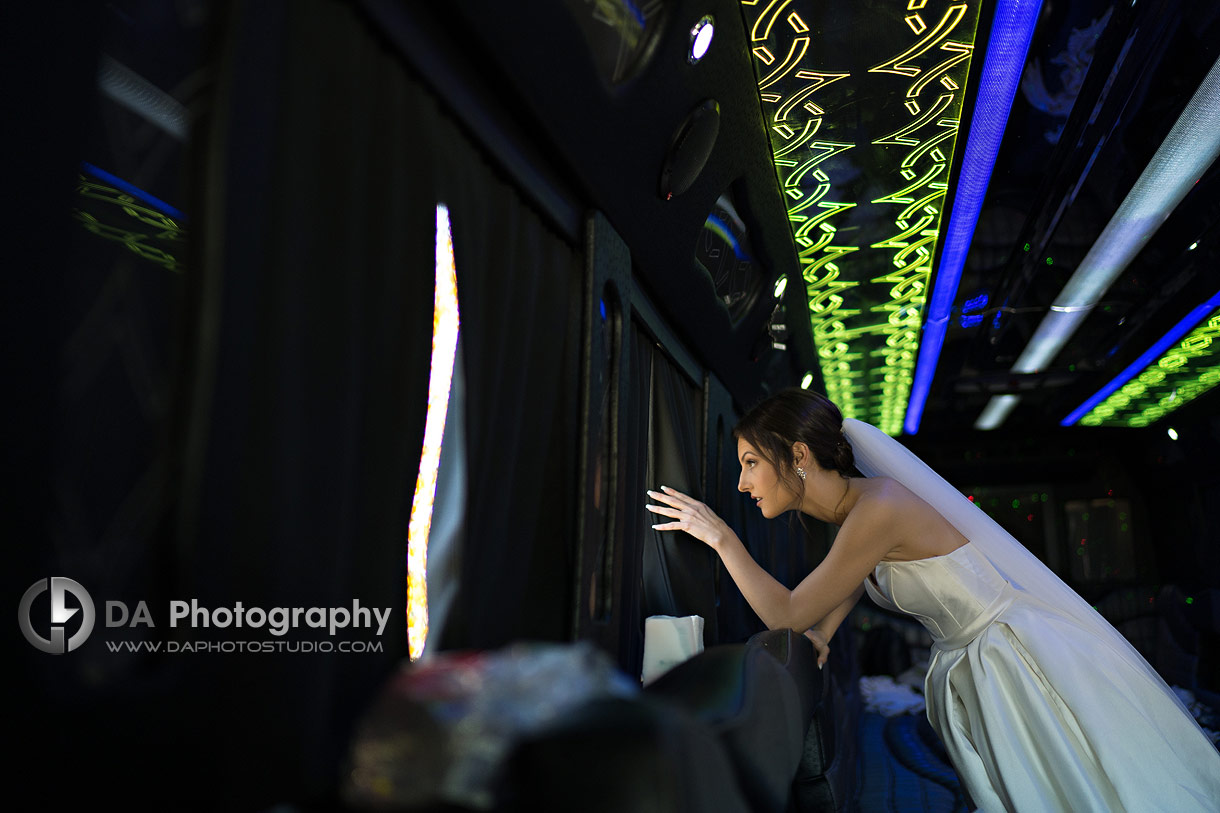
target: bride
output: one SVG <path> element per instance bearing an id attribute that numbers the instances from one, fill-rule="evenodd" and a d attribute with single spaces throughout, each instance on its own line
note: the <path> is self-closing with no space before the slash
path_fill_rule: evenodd
<path id="1" fill-rule="evenodd" d="M 819 668 L 826 661 L 831 637 L 865 590 L 881 606 L 914 616 L 935 640 L 924 686 L 928 715 L 974 803 L 983 811 L 1220 811 L 1220 755 L 1172 691 L 1126 639 L 1011 536 L 895 440 L 867 424 L 847 418 L 825 397 L 795 387 L 775 394 L 751 410 L 735 428 L 741 473 L 738 485 L 769 519 L 793 509 L 840 527 L 825 560 L 791 591 L 757 565 L 731 528 L 704 504 L 663 485 L 647 509 L 667 519 L 653 528 L 684 531 L 715 549 L 751 607 L 768 627 L 805 630 L 818 652 Z"/>

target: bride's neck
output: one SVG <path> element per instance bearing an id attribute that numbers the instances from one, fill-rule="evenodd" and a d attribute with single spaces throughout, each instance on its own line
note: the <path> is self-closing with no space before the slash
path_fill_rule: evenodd
<path id="1" fill-rule="evenodd" d="M 859 478 L 847 477 L 835 471 L 820 470 L 806 483 L 804 496 L 799 509 L 806 514 L 823 521 L 841 525 L 856 503 L 860 495 Z"/>

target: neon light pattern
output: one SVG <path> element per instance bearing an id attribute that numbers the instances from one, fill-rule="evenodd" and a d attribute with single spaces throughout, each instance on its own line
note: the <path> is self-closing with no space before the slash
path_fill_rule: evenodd
<path id="1" fill-rule="evenodd" d="M 1143 427 L 1153 423 L 1213 388 L 1220 382 L 1220 307 L 1203 322 L 1133 378 L 1080 419 L 1080 424 L 1087 426 L 1114 426 Z"/>
<path id="2" fill-rule="evenodd" d="M 184 231 L 176 220 L 144 203 L 132 195 L 108 185 L 91 180 L 82 175 L 78 182 L 77 193 L 82 199 L 107 204 L 101 207 L 93 206 L 94 211 L 73 210 L 73 216 L 87 230 L 105 239 L 114 241 L 141 258 L 175 272 L 181 271 L 182 267 L 174 254 L 167 250 L 184 240 Z M 110 221 L 120 213 L 128 218 L 115 223 Z M 170 244 L 164 248 L 154 245 L 153 240 Z"/>
<path id="3" fill-rule="evenodd" d="M 408 529 L 408 560 L 407 611 L 409 658 L 416 661 L 423 653 L 428 629 L 427 574 L 427 548 L 444 430 L 460 325 L 453 248 L 448 208 L 440 203 L 436 211 L 435 287 L 432 349 L 427 412 L 423 445 Z"/>
<path id="4" fill-rule="evenodd" d="M 775 164 L 807 290 L 812 332 L 828 396 L 850 417 L 867 420 L 893 436 L 901 432 L 918 349 L 920 329 L 978 19 L 978 2 L 873 0 L 849 5 L 818 2 L 803 16 L 791 10 L 789 0 L 741 0 Z M 852 31 L 868 31 L 863 37 L 845 36 Z"/>

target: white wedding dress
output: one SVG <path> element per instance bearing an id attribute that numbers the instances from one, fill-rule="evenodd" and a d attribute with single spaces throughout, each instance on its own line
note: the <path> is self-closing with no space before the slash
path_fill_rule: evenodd
<path id="1" fill-rule="evenodd" d="M 1132 811 L 1220 811 L 1220 754 L 1144 661 L 1134 659 L 1126 647 L 1086 630 L 1076 618 L 1004 579 L 981 548 L 969 543 L 947 555 L 907 562 L 881 562 L 865 585 L 872 599 L 881 606 L 914 616 L 935 639 L 925 685 L 928 719 L 939 734 L 958 773 L 976 806 L 987 813 L 1002 811 Z"/>

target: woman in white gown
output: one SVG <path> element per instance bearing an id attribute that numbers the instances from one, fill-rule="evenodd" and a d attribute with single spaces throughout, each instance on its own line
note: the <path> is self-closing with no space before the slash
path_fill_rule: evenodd
<path id="1" fill-rule="evenodd" d="M 1117 631 L 1007 533 L 900 444 L 864 422 L 843 420 L 837 406 L 816 393 L 794 388 L 777 393 L 749 412 L 734 430 L 742 472 L 738 483 L 769 519 L 793 509 L 841 527 L 824 561 L 791 592 L 756 564 L 734 532 L 704 504 L 664 486 L 647 509 L 666 518 L 654 528 L 685 531 L 713 548 L 753 609 L 768 627 L 806 630 L 818 651 L 819 668 L 826 660 L 829 640 L 865 589 L 878 604 L 917 617 L 935 639 L 925 687 L 928 715 L 974 803 L 983 811 L 1220 811 L 1220 755 L 1170 688 Z"/>

